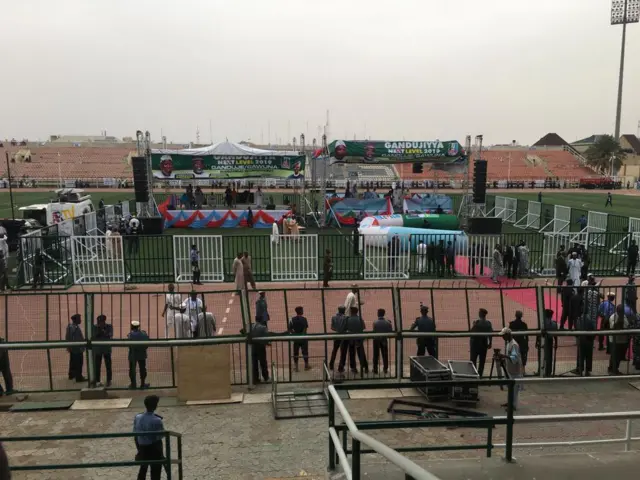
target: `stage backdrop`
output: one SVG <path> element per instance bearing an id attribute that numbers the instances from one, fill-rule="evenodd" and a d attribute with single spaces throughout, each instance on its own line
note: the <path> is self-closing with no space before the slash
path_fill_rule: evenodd
<path id="1" fill-rule="evenodd" d="M 295 152 L 288 152 L 257 149 L 244 145 L 228 142 L 224 142 L 207 147 L 178 150 L 152 150 L 151 157 L 153 175 L 156 180 L 189 179 L 225 179 L 266 177 L 271 178 L 283 178 L 291 180 L 304 180 L 305 156 Z"/>
<path id="2" fill-rule="evenodd" d="M 333 222 L 336 218 L 341 225 L 350 225 L 352 226 L 356 224 L 356 220 L 362 213 L 366 216 L 379 215 L 390 215 L 393 211 L 390 199 L 386 198 L 380 199 L 373 199 L 363 200 L 353 199 L 327 198 L 326 200 L 328 209 L 332 209 L 333 215 L 329 211 L 327 217 L 327 222 Z"/>
<path id="3" fill-rule="evenodd" d="M 329 153 L 332 163 L 340 162 L 355 163 L 379 164 L 414 163 L 426 163 L 449 164 L 459 162 L 466 162 L 465 153 L 459 142 L 454 140 L 446 141 L 435 140 L 429 141 L 350 141 L 336 140 L 328 146 Z"/>

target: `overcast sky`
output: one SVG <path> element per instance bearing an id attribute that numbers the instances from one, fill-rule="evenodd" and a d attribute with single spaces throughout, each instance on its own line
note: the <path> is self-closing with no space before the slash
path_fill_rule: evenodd
<path id="1" fill-rule="evenodd" d="M 526 145 L 548 132 L 557 132 L 570 142 L 594 133 L 613 133 L 622 26 L 610 26 L 610 0 L 210 0 L 0 0 L 3 21 L 0 30 L 0 138 L 46 139 L 50 134 L 98 134 L 105 128 L 110 136 L 134 136 L 136 129 L 149 130 L 155 140 L 164 133 L 170 141 L 195 141 L 198 126 L 202 143 L 221 140 L 284 141 L 304 132 L 310 143 L 330 112 L 329 140 L 361 138 L 409 140 L 456 139 L 463 142 L 466 134 L 485 136 L 485 143 L 506 143 L 514 139 Z M 628 26 L 622 133 L 636 133 L 640 116 L 640 24 Z"/>

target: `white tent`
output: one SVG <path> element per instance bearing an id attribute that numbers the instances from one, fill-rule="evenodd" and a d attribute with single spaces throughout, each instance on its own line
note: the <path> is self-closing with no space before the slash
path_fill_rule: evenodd
<path id="1" fill-rule="evenodd" d="M 206 156 L 210 155 L 229 156 L 237 155 L 238 156 L 299 156 L 300 152 L 268 150 L 259 149 L 240 144 L 226 141 L 214 144 L 210 146 L 195 148 L 176 150 L 153 149 L 152 154 L 186 155 L 195 156 Z"/>

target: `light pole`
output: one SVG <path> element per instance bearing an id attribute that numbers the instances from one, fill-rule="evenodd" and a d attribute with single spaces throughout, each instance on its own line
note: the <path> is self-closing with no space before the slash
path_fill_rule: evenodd
<path id="1" fill-rule="evenodd" d="M 611 13 L 611 25 L 618 25 L 622 24 L 622 32 L 621 51 L 618 84 L 618 90 L 614 136 L 615 140 L 619 142 L 620 134 L 621 113 L 624 69 L 626 38 L 626 27 L 628 23 L 638 23 L 640 20 L 640 0 L 612 0 Z"/>

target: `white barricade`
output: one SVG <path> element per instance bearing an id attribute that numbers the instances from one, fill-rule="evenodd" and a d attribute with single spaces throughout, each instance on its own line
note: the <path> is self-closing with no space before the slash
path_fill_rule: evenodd
<path id="1" fill-rule="evenodd" d="M 515 223 L 517 219 L 516 217 L 517 209 L 517 199 L 506 197 L 505 210 L 503 220 L 506 223 Z"/>
<path id="2" fill-rule="evenodd" d="M 606 240 L 604 233 L 607 231 L 607 222 L 608 216 L 606 213 L 589 211 L 588 216 L 587 233 L 589 233 L 589 240 L 591 245 L 601 246 L 605 246 Z"/>
<path id="3" fill-rule="evenodd" d="M 365 235 L 361 236 L 362 241 L 361 246 L 364 257 L 364 280 L 409 279 L 411 247 L 410 249 L 410 237 L 398 237 L 398 242 L 391 245 L 386 234 L 380 235 Z"/>
<path id="4" fill-rule="evenodd" d="M 125 283 L 125 274 L 122 237 L 118 235 L 112 237 L 92 236 L 75 236 L 70 239 L 71 245 L 74 281 L 75 284 L 100 284 Z"/>
<path id="5" fill-rule="evenodd" d="M 315 234 L 289 234 L 285 235 L 278 235 L 275 239 L 272 235 L 271 248 L 271 280 L 288 282 L 318 280 L 318 236 Z"/>
<path id="6" fill-rule="evenodd" d="M 493 211 L 494 216 L 501 219 L 505 220 L 506 210 L 506 197 L 499 196 L 495 196 L 495 205 Z"/>
<path id="7" fill-rule="evenodd" d="M 519 228 L 530 229 L 528 228 L 539 230 L 541 227 L 541 203 L 536 201 L 528 201 L 528 207 L 527 214 L 516 222 L 514 226 Z"/>
<path id="8" fill-rule="evenodd" d="M 183 283 L 193 282 L 193 268 L 191 256 L 192 247 L 195 246 L 199 256 L 198 266 L 200 270 L 200 278 L 201 282 L 224 282 L 223 249 L 222 236 L 218 235 L 173 235 L 174 260 L 175 278 L 176 282 Z"/>
<path id="9" fill-rule="evenodd" d="M 456 264 L 457 272 L 461 275 L 491 277 L 491 268 L 493 255 L 496 245 L 500 243 L 501 235 L 472 235 L 467 236 L 467 244 L 456 242 Z"/>
<path id="10" fill-rule="evenodd" d="M 550 276 L 555 275 L 556 258 L 561 246 L 564 246 L 567 252 L 572 245 L 572 240 L 576 240 L 575 236 L 567 232 L 562 233 L 554 232 L 544 232 L 542 265 L 541 269 L 538 273 L 544 276 Z"/>
<path id="11" fill-rule="evenodd" d="M 91 212 L 83 215 L 86 231 L 86 235 L 91 236 L 98 235 L 98 231 L 97 216 L 96 212 Z"/>
<path id="12" fill-rule="evenodd" d="M 564 233 L 570 231 L 571 215 L 571 208 L 559 205 L 555 205 L 554 208 L 553 229 L 551 230 L 555 233 Z"/>

